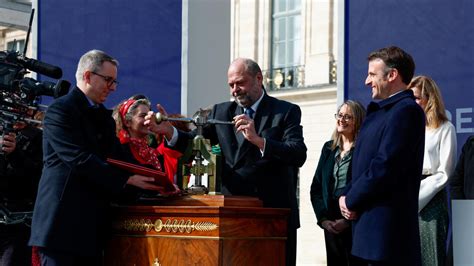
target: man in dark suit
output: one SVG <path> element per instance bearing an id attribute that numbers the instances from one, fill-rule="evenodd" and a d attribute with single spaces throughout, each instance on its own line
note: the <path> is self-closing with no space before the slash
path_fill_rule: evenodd
<path id="1" fill-rule="evenodd" d="M 469 137 L 463 146 L 462 151 L 456 166 L 455 171 L 451 177 L 450 185 L 451 199 L 474 199 L 474 135 Z"/>
<path id="2" fill-rule="evenodd" d="M 120 145 L 115 135 L 115 124 L 110 111 L 104 108 L 103 103 L 111 92 L 115 91 L 117 83 L 117 61 L 102 51 L 92 50 L 83 55 L 80 59 L 76 73 L 77 85 L 69 94 L 58 99 L 50 105 L 44 119 L 43 157 L 44 165 L 39 187 L 34 212 L 30 245 L 39 247 L 39 253 L 43 265 L 101 265 L 101 255 L 109 225 L 109 206 L 111 199 L 122 191 L 127 184 L 146 189 L 159 189 L 150 183 L 154 178 L 128 174 L 109 166 L 105 161 L 107 157 L 119 158 Z"/>
<path id="3" fill-rule="evenodd" d="M 421 265 L 419 226 L 418 225 L 418 195 L 422 170 L 424 147 L 425 121 L 423 110 L 416 104 L 412 91 L 407 89 L 407 85 L 413 76 L 415 65 L 411 56 L 398 47 L 387 47 L 371 53 L 368 58 L 369 63 L 366 84 L 372 88 L 372 98 L 382 101 L 370 103 L 367 109 L 367 116 L 360 131 L 352 161 L 352 181 L 348 189 L 340 199 L 341 212 L 345 218 L 353 220 L 353 241 L 352 254 L 362 259 L 365 265 Z"/>
<path id="4" fill-rule="evenodd" d="M 213 125 L 203 129 L 204 137 L 210 139 L 212 144 L 219 143 L 221 148 L 224 161 L 222 176 L 223 192 L 235 195 L 243 195 L 259 197 L 263 201 L 264 207 L 291 208 L 287 246 L 287 265 L 294 265 L 296 261 L 296 230 L 299 226 L 299 218 L 296 191 L 298 172 L 298 168 L 302 166 L 306 159 L 306 147 L 303 140 L 301 121 L 301 110 L 297 105 L 271 97 L 264 90 L 262 84 L 263 77 L 259 65 L 251 59 L 240 58 L 233 61 L 228 70 L 228 82 L 234 101 L 217 104 L 213 107 L 210 118 L 225 121 L 235 121 L 235 127 L 227 125 Z M 146 117 L 151 130 L 161 134 L 165 134 L 170 144 L 180 150 L 184 150 L 187 144 L 187 140 L 194 135 L 178 131 L 164 123 L 155 125 L 152 112 Z"/>

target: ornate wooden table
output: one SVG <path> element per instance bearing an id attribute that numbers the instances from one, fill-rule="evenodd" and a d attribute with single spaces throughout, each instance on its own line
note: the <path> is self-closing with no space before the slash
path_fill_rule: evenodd
<path id="1" fill-rule="evenodd" d="M 288 209 L 263 208 L 260 202 L 257 198 L 216 195 L 203 195 L 199 196 L 188 196 L 176 199 L 167 199 L 156 202 L 149 206 L 115 206 L 116 216 L 113 227 L 113 236 L 106 249 L 105 254 L 106 265 L 166 266 L 173 265 L 284 265 L 287 228 Z"/>

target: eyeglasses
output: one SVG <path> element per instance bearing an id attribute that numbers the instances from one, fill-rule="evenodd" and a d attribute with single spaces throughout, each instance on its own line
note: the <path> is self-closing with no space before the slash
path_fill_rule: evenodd
<path id="1" fill-rule="evenodd" d="M 342 119 L 346 122 L 348 122 L 352 120 L 353 118 L 353 116 L 346 114 L 345 115 L 339 114 L 334 114 L 335 119 L 337 120 Z"/>
<path id="2" fill-rule="evenodd" d="M 95 72 L 91 71 L 91 73 L 96 75 L 102 77 L 107 84 L 108 87 L 112 86 L 112 84 L 115 84 L 116 86 L 120 83 L 117 80 L 112 77 L 103 75 Z"/>

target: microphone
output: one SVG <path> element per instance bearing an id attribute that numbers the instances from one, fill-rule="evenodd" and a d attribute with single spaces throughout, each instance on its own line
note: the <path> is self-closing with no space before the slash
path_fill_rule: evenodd
<path id="1" fill-rule="evenodd" d="M 18 58 L 18 61 L 26 68 L 33 71 L 46 76 L 56 79 L 60 79 L 62 76 L 62 69 L 59 67 L 52 65 L 33 59 L 27 58 L 28 57 L 23 57 L 22 59 Z"/>

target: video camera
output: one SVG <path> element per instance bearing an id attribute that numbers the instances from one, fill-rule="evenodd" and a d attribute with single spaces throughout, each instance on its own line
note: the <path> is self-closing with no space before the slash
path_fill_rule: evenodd
<path id="1" fill-rule="evenodd" d="M 47 81 L 38 81 L 32 78 L 25 76 L 30 70 L 43 75 L 56 79 L 62 78 L 62 72 L 61 68 L 33 59 L 25 57 L 34 11 L 33 9 L 30 20 L 30 26 L 28 30 L 27 37 L 23 54 L 21 54 L 17 51 L 6 51 L 0 52 L 0 123 L 3 133 L 6 131 L 11 131 L 15 122 L 22 121 L 29 123 L 42 123 L 34 119 L 34 115 L 39 109 L 42 95 L 51 96 L 55 98 L 67 94 L 71 84 L 65 80 L 60 80 L 55 83 Z"/>
<path id="2" fill-rule="evenodd" d="M 62 70 L 58 67 L 53 66 L 39 61 L 21 56 L 17 51 L 5 51 L 0 53 L 0 117 L 2 124 L 16 120 L 23 120 L 27 122 L 32 122 L 33 116 L 37 109 L 40 102 L 40 96 L 44 95 L 48 96 L 57 97 L 64 95 L 68 92 L 70 85 L 69 81 L 60 80 L 56 83 L 45 81 L 40 82 L 32 78 L 23 76 L 28 73 L 28 69 L 53 78 L 60 78 L 62 75 Z"/>

